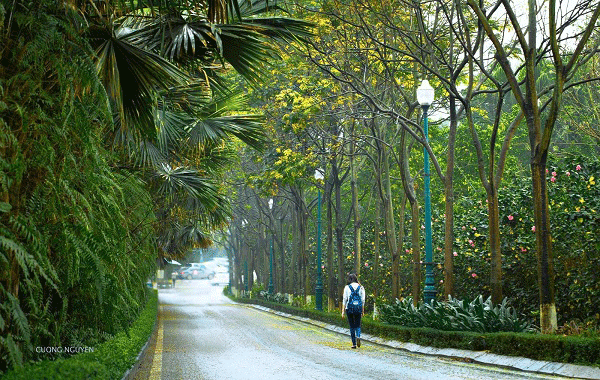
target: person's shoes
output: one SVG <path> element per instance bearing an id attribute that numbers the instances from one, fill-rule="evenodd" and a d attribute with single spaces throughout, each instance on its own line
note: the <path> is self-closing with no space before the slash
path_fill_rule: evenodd
<path id="1" fill-rule="evenodd" d="M 361 345 L 361 339 L 359 338 L 357 338 L 357 347 L 360 347 Z"/>
<path id="2" fill-rule="evenodd" d="M 358 347 L 355 345 L 354 345 L 350 348 L 355 349 Z"/>

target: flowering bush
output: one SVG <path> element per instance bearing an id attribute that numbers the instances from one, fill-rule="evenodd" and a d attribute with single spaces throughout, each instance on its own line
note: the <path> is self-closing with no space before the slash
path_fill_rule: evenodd
<path id="1" fill-rule="evenodd" d="M 566 156 L 560 163 L 550 165 L 547 175 L 552 225 L 556 300 L 559 322 L 594 319 L 597 323 L 600 318 L 595 302 L 600 296 L 600 282 L 594 276 L 600 269 L 600 187 L 595 183 L 600 171 L 600 161 Z M 536 315 L 539 307 L 537 277 L 537 265 L 530 179 L 516 176 L 505 176 L 504 185 L 499 194 L 499 200 L 503 265 L 503 291 L 517 309 Z M 487 209 L 483 201 L 462 204 L 456 216 L 456 257 L 455 268 L 457 296 L 468 298 L 480 294 L 489 294 L 489 247 L 487 243 Z"/>
<path id="2" fill-rule="evenodd" d="M 600 298 L 600 283 L 593 274 L 600 272 L 600 186 L 597 181 L 600 176 L 600 160 L 568 156 L 550 163 L 547 178 L 549 190 L 553 243 L 556 301 L 559 325 L 576 319 L 588 325 L 599 325 L 600 317 L 595 301 Z M 501 248 L 503 259 L 503 292 L 516 310 L 535 320 L 539 312 L 535 228 L 533 216 L 533 202 L 530 177 L 506 173 L 499 194 Z M 455 238 L 453 250 L 456 297 L 460 299 L 474 299 L 480 295 L 490 296 L 490 259 L 488 239 L 488 212 L 484 194 L 470 194 L 455 203 Z M 380 245 L 378 253 L 374 251 L 374 228 L 371 220 L 365 219 L 363 226 L 363 264 L 360 279 L 370 293 L 367 302 L 369 307 L 377 290 L 377 304 L 381 305 L 391 298 L 392 265 L 385 239 L 385 233 L 380 231 Z M 443 207 L 432 207 L 433 254 L 435 282 L 440 300 L 443 293 L 443 263 L 444 219 L 438 213 Z M 410 297 L 412 290 L 412 249 L 410 241 L 410 216 L 407 212 L 404 239 L 401 245 L 399 287 L 401 297 Z M 348 255 L 345 265 L 346 272 L 353 271 L 353 239 L 349 229 L 343 243 Z M 376 266 L 375 254 L 378 258 Z"/>

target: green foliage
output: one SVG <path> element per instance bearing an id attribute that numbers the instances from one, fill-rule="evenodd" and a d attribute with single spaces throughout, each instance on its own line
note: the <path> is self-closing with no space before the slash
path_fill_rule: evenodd
<path id="1" fill-rule="evenodd" d="M 207 231 L 223 225 L 229 216 L 219 177 L 233 155 L 228 145 L 234 137 L 257 148 L 264 139 L 258 115 L 232 115 L 244 107 L 241 97 L 216 85 L 214 63 L 223 58 L 248 77 L 256 79 L 264 61 L 276 54 L 276 42 L 288 41 L 297 36 L 307 36 L 309 23 L 281 18 L 253 19 L 253 24 L 225 17 L 229 3 L 176 2 L 177 6 L 153 8 L 152 18 L 133 11 L 146 10 L 147 2 L 107 1 L 100 8 L 54 1 L 18 2 L 1 0 L 0 9 L 0 257 L 0 372 L 39 358 L 32 346 L 96 344 L 121 333 L 137 316 L 146 300 L 145 283 L 155 266 L 158 246 L 162 255 L 179 255 L 192 244 L 205 245 L 210 242 Z M 172 19 L 163 18 L 163 11 L 175 18 L 204 13 L 212 23 L 190 21 L 213 41 L 208 53 L 193 36 L 192 50 L 197 42 L 199 58 L 184 41 L 169 48 L 171 63 L 160 48 L 166 34 L 127 37 L 123 25 L 135 30 L 166 26 Z M 188 34 L 180 29 L 181 34 L 166 33 L 178 41 Z M 107 353 L 106 357 L 118 362 L 121 358 Z M 251 6 L 249 12 L 265 12 Z M 228 24 L 222 29 L 212 22 Z M 114 14 L 120 18 L 111 26 Z"/>
<path id="2" fill-rule="evenodd" d="M 2 41 L 2 62 L 0 70 L 0 138 L 3 153 L 0 159 L 0 186 L 3 200 L 0 215 L 0 327 L 0 371 L 40 358 L 33 346 L 95 344 L 120 331 L 137 316 L 146 299 L 144 284 L 154 265 L 154 251 L 150 237 L 153 216 L 149 194 L 144 183 L 129 173 L 115 172 L 110 163 L 116 159 L 112 151 L 105 149 L 104 133 L 112 120 L 96 74 L 85 54 L 85 44 L 73 30 L 59 18 L 41 11 L 23 12 L 14 9 L 12 29 Z"/>
<path id="3" fill-rule="evenodd" d="M 553 243 L 557 309 L 559 325 L 574 320 L 597 325 L 600 320 L 595 301 L 600 294 L 600 285 L 593 275 L 600 270 L 600 186 L 595 182 L 600 174 L 600 162 L 595 158 L 563 154 L 563 156 L 551 158 L 547 175 L 549 189 Z M 502 242 L 504 295 L 511 300 L 512 305 L 518 310 L 533 317 L 538 312 L 535 238 L 530 184 L 527 178 L 508 174 L 499 193 L 500 221 Z M 455 266 L 457 297 L 472 298 L 479 294 L 489 294 L 489 258 L 487 250 L 487 208 L 484 202 L 472 199 L 462 201 L 459 207 L 461 211 L 455 214 L 455 248 L 456 252 Z"/>
<path id="4" fill-rule="evenodd" d="M 30 379 L 88 379 L 92 378 L 117 379 L 122 377 L 125 372 L 135 364 L 136 358 L 143 346 L 148 340 L 154 329 L 158 307 L 158 295 L 154 290 L 139 317 L 126 331 L 121 332 L 106 342 L 95 347 L 91 347 L 93 351 L 78 354 L 66 359 L 59 359 L 54 361 L 46 360 L 28 365 L 23 368 L 6 373 L 2 378 L 7 380 Z"/>
<path id="5" fill-rule="evenodd" d="M 571 321 L 591 331 L 599 326 L 600 318 L 595 301 L 600 294 L 600 284 L 594 276 L 600 269 L 600 238 L 599 211 L 600 187 L 597 180 L 600 175 L 600 165 L 597 158 L 562 153 L 562 156 L 550 156 L 548 178 L 552 224 L 556 296 L 559 324 L 569 325 Z M 511 168 L 505 176 L 499 194 L 500 222 L 503 262 L 503 291 L 513 308 L 532 323 L 539 312 L 535 239 L 530 181 L 521 169 Z M 457 198 L 454 217 L 454 266 L 456 297 L 460 299 L 474 299 L 480 295 L 486 298 L 490 295 L 490 263 L 489 259 L 487 206 L 483 194 L 471 190 L 468 197 Z M 390 284 L 392 272 L 391 262 L 385 243 L 385 235 L 381 231 L 379 252 L 374 252 L 374 229 L 372 220 L 366 219 L 363 223 L 363 258 L 364 266 L 361 271 L 361 281 L 372 295 L 376 287 L 382 300 L 376 304 L 392 302 Z M 439 300 L 443 292 L 443 272 L 441 266 L 443 262 L 444 218 L 438 213 L 442 206 L 433 208 L 433 222 L 434 262 L 439 263 L 434 269 Z M 401 297 L 411 297 L 412 260 L 410 254 L 410 231 L 405 229 L 405 239 L 400 260 Z M 350 231 L 343 241 L 348 261 L 352 261 L 353 242 Z M 375 277 L 375 255 L 379 255 L 377 277 Z M 351 271 L 351 267 L 347 264 L 346 271 Z"/>
<path id="6" fill-rule="evenodd" d="M 519 316 L 513 308 L 509 306 L 506 297 L 500 305 L 493 305 L 490 298 L 484 301 L 482 295 L 469 302 L 464 300 L 450 299 L 446 302 L 438 302 L 434 299 L 431 304 L 421 303 L 415 307 L 412 298 L 406 298 L 401 301 L 397 300 L 394 304 L 381 305 L 381 321 L 408 327 L 426 327 L 449 331 L 494 332 L 506 331 L 511 332 L 524 332 L 533 330 L 529 321 Z"/>

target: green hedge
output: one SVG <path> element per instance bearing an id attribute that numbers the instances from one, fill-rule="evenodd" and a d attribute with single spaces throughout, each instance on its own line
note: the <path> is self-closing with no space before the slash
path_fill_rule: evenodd
<path id="1" fill-rule="evenodd" d="M 154 329 L 157 314 L 158 294 L 154 290 L 143 311 L 127 332 L 118 333 L 111 339 L 94 348 L 94 351 L 78 354 L 66 359 L 60 359 L 53 361 L 45 361 L 29 364 L 19 370 L 11 371 L 2 376 L 2 380 L 24 380 L 35 379 L 39 380 L 80 379 L 121 379 L 125 373 L 135 364 L 137 356 L 149 338 Z"/>
<path id="2" fill-rule="evenodd" d="M 363 331 L 371 335 L 404 342 L 409 342 L 425 346 L 441 348 L 452 348 L 487 352 L 503 355 L 523 357 L 538 360 L 578 364 L 592 366 L 600 366 L 600 339 L 574 336 L 544 335 L 537 333 L 479 333 L 435 330 L 430 328 L 410 328 L 378 322 L 366 317 L 362 321 Z M 347 328 L 347 321 L 338 313 L 305 309 L 258 299 L 234 299 L 238 302 L 261 305 L 279 311 Z"/>

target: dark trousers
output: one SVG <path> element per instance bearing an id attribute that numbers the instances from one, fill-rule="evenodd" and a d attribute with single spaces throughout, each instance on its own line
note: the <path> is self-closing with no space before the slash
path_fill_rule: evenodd
<path id="1" fill-rule="evenodd" d="M 350 326 L 350 333 L 353 345 L 356 345 L 356 338 L 360 338 L 361 332 L 361 319 L 362 315 L 363 314 L 360 313 L 356 314 L 347 314 L 348 321 Z"/>

